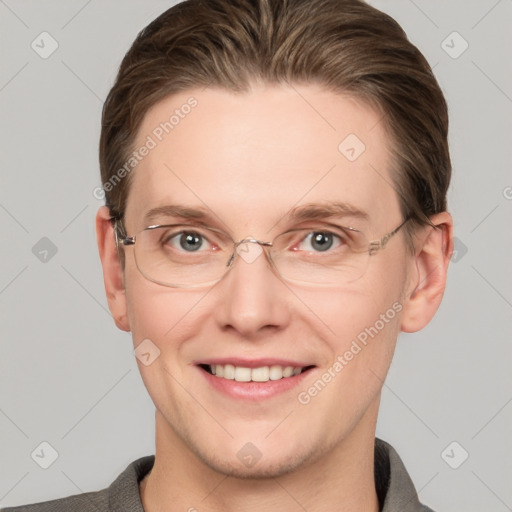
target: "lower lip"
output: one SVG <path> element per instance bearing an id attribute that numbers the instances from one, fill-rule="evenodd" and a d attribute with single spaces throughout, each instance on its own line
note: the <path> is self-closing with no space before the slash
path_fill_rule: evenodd
<path id="1" fill-rule="evenodd" d="M 311 368 L 298 375 L 278 380 L 270 380 L 266 382 L 243 382 L 217 377 L 197 366 L 199 372 L 205 377 L 210 386 L 219 391 L 233 398 L 251 400 L 263 400 L 288 391 L 299 385 L 312 370 Z"/>

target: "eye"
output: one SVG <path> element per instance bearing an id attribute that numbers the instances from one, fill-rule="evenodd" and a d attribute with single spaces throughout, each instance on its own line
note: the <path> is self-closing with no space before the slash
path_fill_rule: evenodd
<path id="1" fill-rule="evenodd" d="M 206 248 L 210 244 L 205 237 L 198 232 L 192 231 L 182 231 L 172 234 L 166 234 L 163 238 L 162 242 L 171 246 L 176 249 L 188 252 L 195 252 L 202 248 Z"/>
<path id="2" fill-rule="evenodd" d="M 315 231 L 309 233 L 298 246 L 298 249 L 307 251 L 312 249 L 316 252 L 325 252 L 333 248 L 336 248 L 343 244 L 343 240 L 337 235 L 328 231 Z"/>

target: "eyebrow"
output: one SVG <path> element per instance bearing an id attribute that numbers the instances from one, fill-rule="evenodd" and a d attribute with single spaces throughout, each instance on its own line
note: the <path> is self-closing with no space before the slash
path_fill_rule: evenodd
<path id="1" fill-rule="evenodd" d="M 294 208 L 287 213 L 284 218 L 297 221 L 317 220 L 332 217 L 339 217 L 337 218 L 348 217 L 357 218 L 368 221 L 369 217 L 368 213 L 348 203 L 344 202 L 334 201 L 335 202 L 316 203 L 312 203 Z"/>
<path id="2" fill-rule="evenodd" d="M 330 202 L 311 203 L 293 208 L 282 217 L 278 224 L 285 221 L 292 222 L 302 222 L 310 220 L 316 220 L 335 217 L 337 218 L 350 217 L 365 220 L 369 219 L 368 213 L 354 206 L 349 203 L 336 201 L 328 201 Z M 148 211 L 144 217 L 146 222 L 150 222 L 159 217 L 172 217 L 185 220 L 205 221 L 214 217 L 213 212 L 203 207 L 195 208 L 177 204 L 167 205 L 154 208 Z"/>
<path id="3" fill-rule="evenodd" d="M 156 218 L 164 216 L 169 217 L 174 217 L 189 220 L 202 220 L 207 218 L 210 216 L 208 210 L 203 208 L 193 208 L 180 205 L 166 205 L 151 209 L 145 214 L 144 218 L 146 222 L 150 222 Z"/>

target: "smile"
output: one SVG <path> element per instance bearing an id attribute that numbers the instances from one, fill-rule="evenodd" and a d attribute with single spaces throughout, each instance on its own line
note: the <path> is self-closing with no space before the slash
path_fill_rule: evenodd
<path id="1" fill-rule="evenodd" d="M 301 367 L 274 365 L 252 368 L 241 366 L 237 366 L 230 364 L 214 364 L 210 365 L 200 365 L 203 369 L 219 378 L 230 380 L 234 380 L 238 382 L 262 382 L 275 381 L 288 378 L 299 375 L 310 367 Z"/>
<path id="2" fill-rule="evenodd" d="M 208 384 L 209 388 L 231 398 L 253 401 L 258 401 L 288 392 L 297 387 L 317 367 L 297 360 L 292 360 L 269 358 L 249 359 L 241 358 L 219 358 L 214 360 L 195 361 L 195 366 L 203 376 Z"/>

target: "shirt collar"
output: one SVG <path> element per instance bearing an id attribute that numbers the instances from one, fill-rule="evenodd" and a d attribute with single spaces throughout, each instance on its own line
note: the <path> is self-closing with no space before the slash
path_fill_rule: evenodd
<path id="1" fill-rule="evenodd" d="M 432 512 L 431 510 L 420 503 L 413 483 L 403 463 L 398 454 L 393 447 L 384 441 L 376 438 L 375 443 L 375 462 L 374 469 L 376 488 L 381 508 L 381 512 Z"/>
<path id="2" fill-rule="evenodd" d="M 433 512 L 420 503 L 412 481 L 408 474 L 402 461 L 393 447 L 384 441 L 376 438 L 375 443 L 375 466 L 374 470 L 377 494 L 379 499 L 381 512 Z M 155 456 L 150 455 L 138 459 L 131 463 L 117 478 L 109 487 L 109 508 L 111 512 L 144 512 L 141 501 L 139 490 L 139 481 L 153 468 Z"/>

